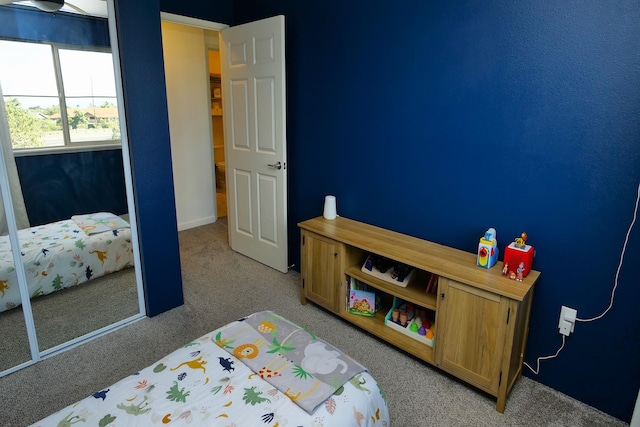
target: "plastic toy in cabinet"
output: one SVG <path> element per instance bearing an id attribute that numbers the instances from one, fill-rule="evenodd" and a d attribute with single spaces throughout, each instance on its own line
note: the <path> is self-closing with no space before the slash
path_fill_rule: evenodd
<path id="1" fill-rule="evenodd" d="M 516 239 L 505 248 L 503 267 L 503 275 L 506 275 L 510 278 L 517 280 L 521 280 L 528 275 L 532 268 L 533 259 L 535 254 L 535 250 L 533 246 L 526 244 L 527 234 L 523 232 L 520 237 Z"/>
<path id="2" fill-rule="evenodd" d="M 370 254 L 361 268 L 361 271 L 383 280 L 389 283 L 402 287 L 406 287 L 413 281 L 416 270 L 410 266 L 381 256 L 376 254 Z"/>
<path id="3" fill-rule="evenodd" d="M 498 252 L 496 236 L 496 230 L 493 228 L 489 228 L 479 242 L 477 257 L 477 265 L 484 268 L 491 268 L 496 262 L 498 258 Z"/>
<path id="4" fill-rule="evenodd" d="M 416 340 L 424 343 L 432 347 L 435 337 L 435 324 L 430 319 L 427 309 L 405 301 L 394 296 L 393 305 L 385 317 L 385 325 Z"/>

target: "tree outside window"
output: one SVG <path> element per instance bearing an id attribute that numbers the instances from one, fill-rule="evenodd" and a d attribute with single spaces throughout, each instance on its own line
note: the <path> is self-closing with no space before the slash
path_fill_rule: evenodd
<path id="1" fill-rule="evenodd" d="M 4 97 L 0 102 L 5 102 L 12 142 L 14 150 L 120 142 L 120 131 L 112 57 L 111 52 L 73 49 L 50 43 L 31 43 L 0 40 L 0 57 L 4 58 L 0 65 L 0 76 Z"/>

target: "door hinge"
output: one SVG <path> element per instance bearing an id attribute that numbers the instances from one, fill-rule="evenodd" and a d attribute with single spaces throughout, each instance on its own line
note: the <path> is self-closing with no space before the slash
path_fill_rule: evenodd
<path id="1" fill-rule="evenodd" d="M 306 280 L 302 279 L 302 288 L 305 288 L 305 281 Z"/>
<path id="2" fill-rule="evenodd" d="M 506 323 L 509 324 L 510 316 L 510 309 L 509 307 L 507 315 L 507 319 Z"/>
<path id="3" fill-rule="evenodd" d="M 499 380 L 498 387 L 500 387 L 502 378 L 502 371 L 501 371 L 499 376 Z"/>
<path id="4" fill-rule="evenodd" d="M 305 236 L 302 236 L 302 244 L 304 247 L 305 243 Z"/>

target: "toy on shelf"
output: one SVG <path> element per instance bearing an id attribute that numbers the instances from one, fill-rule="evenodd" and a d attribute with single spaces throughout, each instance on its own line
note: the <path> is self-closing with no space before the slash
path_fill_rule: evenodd
<path id="1" fill-rule="evenodd" d="M 498 258 L 498 252 L 496 236 L 496 230 L 493 228 L 489 228 L 479 242 L 477 258 L 477 265 L 484 268 L 491 268 L 496 262 Z"/>
<path id="2" fill-rule="evenodd" d="M 364 266 L 368 270 L 372 272 L 374 268 L 381 273 L 385 273 L 392 267 L 394 262 L 389 259 L 375 254 L 371 254 L 367 259 Z"/>
<path id="3" fill-rule="evenodd" d="M 406 327 L 408 322 L 411 318 L 405 309 L 400 311 L 400 316 L 399 323 L 401 326 Z"/>
<path id="4" fill-rule="evenodd" d="M 521 282 L 524 276 L 524 266 L 525 266 L 524 262 L 521 261 L 518 265 L 518 267 L 516 270 L 516 280 Z"/>
<path id="5" fill-rule="evenodd" d="M 534 247 L 526 243 L 528 236 L 526 232 L 522 232 L 520 236 L 517 238 L 505 248 L 504 259 L 504 264 L 502 272 L 503 275 L 517 281 L 521 281 L 528 275 L 532 268 L 533 259 L 535 255 L 535 251 Z"/>
<path id="6" fill-rule="evenodd" d="M 393 268 L 392 272 L 391 273 L 391 278 L 399 282 L 403 282 L 408 275 L 412 272 L 413 268 L 405 264 L 401 263 L 396 263 Z"/>
<path id="7" fill-rule="evenodd" d="M 392 284 L 403 287 L 407 287 L 412 281 L 415 275 L 415 268 L 406 264 L 398 262 L 376 254 L 370 254 L 367 258 L 361 269 L 362 271 Z"/>
<path id="8" fill-rule="evenodd" d="M 432 347 L 435 334 L 435 324 L 429 318 L 430 311 L 424 308 L 398 298 L 394 296 L 393 305 L 385 317 L 385 324 L 395 330 L 414 339 L 427 344 Z"/>

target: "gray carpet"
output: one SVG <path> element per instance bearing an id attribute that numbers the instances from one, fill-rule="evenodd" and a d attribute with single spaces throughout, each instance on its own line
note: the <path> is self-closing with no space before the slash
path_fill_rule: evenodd
<path id="1" fill-rule="evenodd" d="M 234 319 L 262 310 L 272 310 L 313 331 L 367 366 L 386 394 L 393 426 L 623 426 L 627 424 L 525 377 L 516 384 L 508 399 L 505 414 L 495 412 L 495 399 L 365 333 L 312 304 L 302 306 L 299 301 L 299 273 L 282 274 L 230 250 L 227 241 L 226 221 L 221 220 L 216 223 L 180 232 L 180 243 L 185 301 L 185 305 L 153 318 L 146 318 L 116 331 L 0 379 L 0 388 L 3 398 L 0 407 L 0 426 L 28 425 L 139 370 L 186 343 Z"/>

